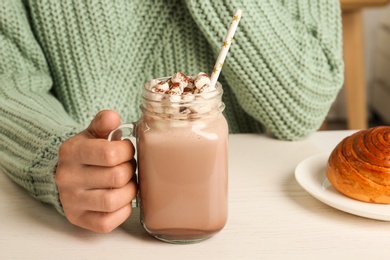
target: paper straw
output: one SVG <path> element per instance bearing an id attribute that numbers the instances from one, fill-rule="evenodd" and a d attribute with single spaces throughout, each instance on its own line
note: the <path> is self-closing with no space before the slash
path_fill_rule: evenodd
<path id="1" fill-rule="evenodd" d="M 223 65 L 227 55 L 229 49 L 231 44 L 239 22 L 241 18 L 242 11 L 240 9 L 236 9 L 234 13 L 233 17 L 223 43 L 216 62 L 212 72 L 211 77 L 210 88 L 214 89 L 221 70 L 222 70 Z"/>

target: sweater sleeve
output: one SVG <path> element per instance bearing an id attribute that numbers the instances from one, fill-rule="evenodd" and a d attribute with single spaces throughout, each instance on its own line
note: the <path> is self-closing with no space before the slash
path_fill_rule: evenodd
<path id="1" fill-rule="evenodd" d="M 233 13 L 236 8 L 243 9 L 243 14 L 238 29 L 221 73 L 234 93 L 241 107 L 250 115 L 261 123 L 279 139 L 294 140 L 304 137 L 318 129 L 326 116 L 343 83 L 342 37 L 341 24 L 341 12 L 338 0 L 322 1 L 300 0 L 265 0 L 261 1 L 239 0 L 231 0 L 219 1 L 217 5 L 212 1 L 205 1 L 187 0 L 187 6 L 191 14 L 211 45 L 216 56 L 220 48 Z"/>
<path id="2" fill-rule="evenodd" d="M 33 196 L 43 202 L 54 205 L 59 212 L 63 213 L 59 199 L 54 174 L 57 161 L 57 154 L 58 148 L 64 140 L 78 132 L 80 127 L 76 122 L 69 117 L 61 105 L 55 98 L 51 92 L 52 82 L 44 56 L 38 44 L 35 39 L 30 27 L 27 13 L 21 1 L 9 0 L 1 0 L 0 5 L 0 134 L 0 172 L 5 173 L 17 183 L 22 186 Z"/>

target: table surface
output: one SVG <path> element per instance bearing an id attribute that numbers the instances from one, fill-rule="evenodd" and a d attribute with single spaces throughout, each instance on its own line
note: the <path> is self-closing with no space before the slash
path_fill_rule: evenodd
<path id="1" fill-rule="evenodd" d="M 291 142 L 275 140 L 263 135 L 230 135 L 229 140 L 229 218 L 226 226 L 219 234 L 201 243 L 185 245 L 176 245 L 158 241 L 145 233 L 139 223 L 139 211 L 135 210 L 130 218 L 120 227 L 111 233 L 100 234 L 81 229 L 72 225 L 51 207 L 35 200 L 13 182 L 4 174 L 0 172 L 0 259 L 162 259 L 325 259 L 337 257 L 337 259 L 362 259 L 387 258 L 390 251 L 390 223 L 356 216 L 335 209 L 317 200 L 299 186 L 294 176 L 295 167 L 304 159 L 318 153 L 329 153 L 341 139 L 354 131 L 320 131 L 301 141 Z"/>

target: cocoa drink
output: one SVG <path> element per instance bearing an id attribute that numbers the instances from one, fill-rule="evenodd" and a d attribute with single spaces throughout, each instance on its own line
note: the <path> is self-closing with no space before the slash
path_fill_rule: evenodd
<path id="1" fill-rule="evenodd" d="M 226 122 L 223 116 L 219 114 L 209 118 L 201 119 L 181 125 L 173 125 L 164 129 L 160 124 L 167 124 L 171 122 L 161 122 L 153 116 L 147 115 L 143 116 L 143 123 L 138 125 L 138 149 L 139 175 L 142 223 L 149 233 L 163 240 L 196 240 L 210 237 L 223 228 L 227 219 L 227 131 Z"/>

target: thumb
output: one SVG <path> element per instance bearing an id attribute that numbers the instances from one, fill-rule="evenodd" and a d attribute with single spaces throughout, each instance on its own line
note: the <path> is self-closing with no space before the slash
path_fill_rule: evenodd
<path id="1" fill-rule="evenodd" d="M 115 111 L 111 110 L 102 110 L 97 114 L 91 122 L 87 129 L 87 132 L 96 138 L 107 138 L 107 137 L 111 131 L 117 128 L 120 124 L 120 118 L 119 114 Z"/>

